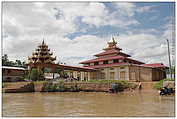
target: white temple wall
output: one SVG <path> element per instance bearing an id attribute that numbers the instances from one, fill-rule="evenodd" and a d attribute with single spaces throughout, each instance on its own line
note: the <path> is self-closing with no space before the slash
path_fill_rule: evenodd
<path id="1" fill-rule="evenodd" d="M 113 62 L 113 60 L 109 60 L 108 63 L 108 64 L 112 64 Z"/>
<path id="2" fill-rule="evenodd" d="M 84 72 L 80 72 L 81 74 L 81 78 L 80 76 L 81 80 L 84 80 Z"/>
<path id="3" fill-rule="evenodd" d="M 103 64 L 103 61 L 102 61 L 100 62 L 99 63 L 99 64 Z"/>

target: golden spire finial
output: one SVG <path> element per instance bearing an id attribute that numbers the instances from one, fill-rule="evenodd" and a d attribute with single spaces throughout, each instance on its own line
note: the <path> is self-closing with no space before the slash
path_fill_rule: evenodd
<path id="1" fill-rule="evenodd" d="M 117 43 L 114 38 L 112 34 L 111 37 L 111 38 L 109 42 L 107 43 L 112 43 L 117 44 Z"/>
<path id="2" fill-rule="evenodd" d="M 44 37 L 42 43 L 44 46 Z"/>

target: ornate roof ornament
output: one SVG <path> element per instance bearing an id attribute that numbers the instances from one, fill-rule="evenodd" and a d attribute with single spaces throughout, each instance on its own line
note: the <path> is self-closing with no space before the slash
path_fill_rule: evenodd
<path id="1" fill-rule="evenodd" d="M 109 42 L 107 43 L 112 43 L 117 44 L 117 42 L 116 42 L 114 37 L 112 35 L 111 38 Z"/>
<path id="2" fill-rule="evenodd" d="M 42 44 L 38 46 L 38 48 L 37 49 L 33 51 L 32 56 L 27 59 L 29 59 L 29 63 L 43 63 L 47 64 L 50 63 L 54 63 L 54 62 L 56 59 L 57 58 L 52 56 L 53 54 L 48 47 L 49 46 L 45 44 L 44 40 L 43 38 Z"/>

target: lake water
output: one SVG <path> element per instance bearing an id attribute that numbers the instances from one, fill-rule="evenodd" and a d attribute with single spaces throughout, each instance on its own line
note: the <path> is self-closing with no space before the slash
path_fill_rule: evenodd
<path id="1" fill-rule="evenodd" d="M 141 116 L 139 117 L 150 116 L 175 116 L 175 96 L 161 96 L 156 92 L 133 92 L 135 93 L 130 92 L 124 93 L 114 94 L 99 92 L 72 92 L 74 93 L 66 92 L 63 93 L 59 92 L 54 93 L 3 93 L 3 105 L 2 103 L 3 116 L 60 116 L 113 116 L 120 117 L 124 116 L 128 117 Z"/>

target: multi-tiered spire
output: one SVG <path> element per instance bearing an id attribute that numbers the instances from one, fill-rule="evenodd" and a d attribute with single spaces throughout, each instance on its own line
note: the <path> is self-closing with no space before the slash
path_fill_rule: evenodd
<path id="1" fill-rule="evenodd" d="M 35 63 L 33 64 L 37 63 L 48 64 L 53 64 L 56 59 L 56 57 L 52 57 L 53 53 L 50 53 L 50 49 L 48 49 L 48 46 L 44 43 L 44 39 L 42 43 L 42 44 L 38 46 L 38 48 L 33 52 L 31 57 L 28 57 L 29 63 Z"/>
<path id="2" fill-rule="evenodd" d="M 105 51 L 115 49 L 119 50 L 123 50 L 115 45 L 117 45 L 117 43 L 112 35 L 111 38 L 109 42 L 107 44 L 109 45 L 107 47 L 102 50 L 107 50 Z"/>

